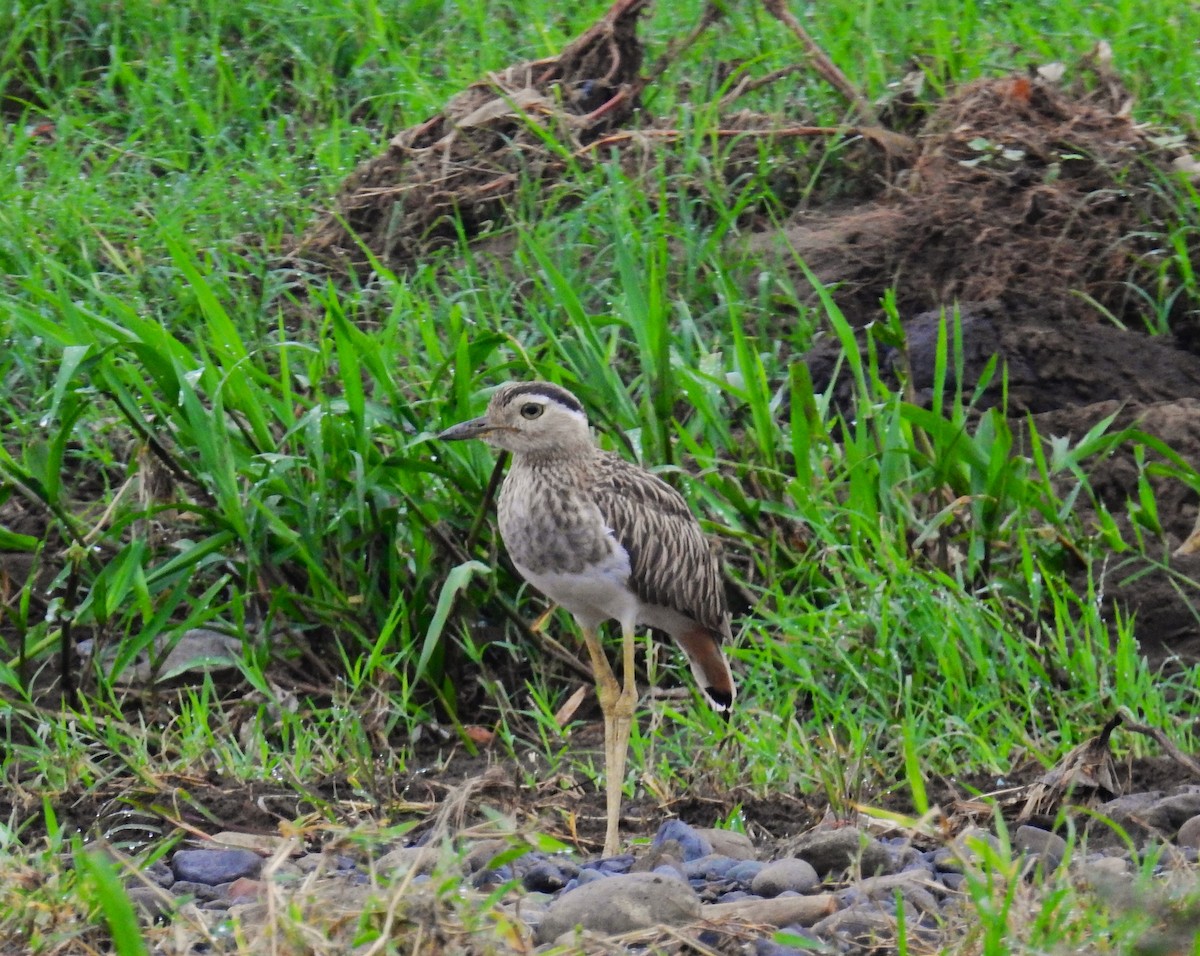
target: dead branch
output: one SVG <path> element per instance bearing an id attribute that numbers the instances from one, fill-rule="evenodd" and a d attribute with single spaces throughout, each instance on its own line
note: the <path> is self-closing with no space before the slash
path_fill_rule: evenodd
<path id="1" fill-rule="evenodd" d="M 1200 778 L 1200 764 L 1192 757 L 1186 754 L 1159 728 L 1133 721 L 1131 712 L 1123 707 L 1118 710 L 1117 721 L 1123 720 L 1126 728 L 1130 731 L 1148 736 L 1160 745 L 1169 757 L 1195 777 Z"/>
<path id="2" fill-rule="evenodd" d="M 879 125 L 878 116 L 874 108 L 855 87 L 803 27 L 786 6 L 785 0 L 762 0 L 764 8 L 795 35 L 805 49 L 817 72 L 851 103 L 860 117 L 870 125 Z"/>

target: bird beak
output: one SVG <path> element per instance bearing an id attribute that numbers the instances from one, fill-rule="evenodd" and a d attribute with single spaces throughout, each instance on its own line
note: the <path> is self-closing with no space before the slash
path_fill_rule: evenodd
<path id="1" fill-rule="evenodd" d="M 482 438 L 492 430 L 485 417 L 481 417 L 458 423 L 442 432 L 437 436 L 440 440 L 451 441 Z"/>

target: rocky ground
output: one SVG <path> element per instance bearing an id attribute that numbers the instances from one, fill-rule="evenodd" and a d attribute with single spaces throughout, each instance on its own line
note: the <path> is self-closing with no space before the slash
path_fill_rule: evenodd
<path id="1" fill-rule="evenodd" d="M 130 894 L 147 920 L 175 919 L 182 910 L 208 941 L 230 938 L 236 920 L 241 937 L 254 941 L 283 903 L 322 914 L 362 912 L 372 899 L 402 898 L 399 918 L 437 938 L 440 898 L 449 893 L 490 900 L 496 911 L 511 922 L 515 951 L 548 944 L 581 944 L 586 949 L 649 945 L 656 951 L 703 951 L 781 956 L 811 951 L 858 953 L 905 946 L 909 952 L 930 952 L 957 941 L 974 926 L 972 898 L 988 894 L 982 861 L 1015 860 L 1020 881 L 1032 890 L 1065 871 L 1074 883 L 1117 907 L 1166 906 L 1182 890 L 1196 891 L 1200 850 L 1200 784 L 1123 796 L 1099 805 L 1074 845 L 1052 831 L 1024 823 L 1002 836 L 986 826 L 966 826 L 948 841 L 861 815 L 854 822 L 828 821 L 793 837 L 756 842 L 742 833 L 665 819 L 651 841 L 622 856 L 600 859 L 565 853 L 514 850 L 514 839 L 488 838 L 431 827 L 410 844 L 338 847 L 309 852 L 301 839 L 236 833 L 220 833 L 203 847 L 183 847 L 130 881 Z M 1200 929 L 1186 920 L 1164 924 L 1146 946 L 1171 948 Z M 1155 858 L 1151 896 L 1135 882 L 1148 854 Z M 1117 835 L 1118 826 L 1137 840 L 1138 856 Z"/>

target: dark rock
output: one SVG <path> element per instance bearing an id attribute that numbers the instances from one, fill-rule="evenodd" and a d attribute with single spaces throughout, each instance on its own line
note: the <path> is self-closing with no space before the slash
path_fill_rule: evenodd
<path id="1" fill-rule="evenodd" d="M 156 886 L 169 889 L 175 881 L 175 876 L 168 864 L 162 860 L 157 860 L 141 870 L 141 875 L 147 879 Z"/>
<path id="2" fill-rule="evenodd" d="M 506 864 L 494 869 L 483 869 L 476 872 L 470 877 L 470 885 L 477 889 L 493 888 L 507 882 L 512 881 L 515 877 L 512 866 Z"/>
<path id="3" fill-rule="evenodd" d="M 930 879 L 934 879 L 935 869 L 931 858 L 926 860 L 922 854 L 916 860 L 905 865 L 901 872 L 905 873 L 922 874 Z"/>
<path id="4" fill-rule="evenodd" d="M 652 846 L 659 847 L 672 841 L 676 842 L 683 851 L 682 862 L 689 862 L 713 853 L 712 844 L 691 826 L 678 819 L 669 819 L 661 825 L 652 842 Z"/>
<path id="5" fill-rule="evenodd" d="M 947 872 L 938 874 L 940 882 L 948 890 L 952 892 L 961 892 L 965 889 L 966 880 L 965 876 L 960 873 Z"/>
<path id="6" fill-rule="evenodd" d="M 700 916 L 701 906 L 695 894 L 684 881 L 654 874 L 634 873 L 600 879 L 559 896 L 547 911 L 535 934 L 539 943 L 551 942 L 577 926 L 602 935 L 617 935 L 659 925 L 681 925 L 695 921 Z"/>
<path id="7" fill-rule="evenodd" d="M 591 866 L 599 869 L 607 875 L 613 875 L 629 872 L 635 857 L 631 854 L 622 854 L 585 864 L 585 867 Z"/>
<path id="8" fill-rule="evenodd" d="M 786 843 L 786 854 L 804 859 L 812 865 L 818 875 L 822 877 L 858 866 L 863 874 L 868 876 L 891 871 L 893 865 L 892 856 L 880 842 L 857 828 L 847 827 L 813 829 Z"/>
<path id="9" fill-rule="evenodd" d="M 574 882 L 579 886 L 584 886 L 607 879 L 609 876 L 606 872 L 598 868 L 581 868 L 579 875 Z"/>
<path id="10" fill-rule="evenodd" d="M 172 857 L 171 867 L 177 880 L 214 886 L 221 883 L 231 882 L 241 877 L 257 877 L 261 870 L 263 861 L 259 855 L 249 850 L 236 849 L 232 850 L 179 850 Z"/>
<path id="11" fill-rule="evenodd" d="M 572 863 L 569 868 L 552 861 L 547 860 L 535 864 L 527 870 L 522 879 L 523 887 L 532 892 L 553 893 L 563 888 L 570 879 L 578 875 L 580 869 Z"/>
<path id="12" fill-rule="evenodd" d="M 964 868 L 964 862 L 960 854 L 950 847 L 943 847 L 934 852 L 932 864 L 936 872 L 953 873 L 961 874 Z"/>
<path id="13" fill-rule="evenodd" d="M 1200 785 L 1185 785 L 1170 792 L 1152 791 L 1129 794 L 1101 804 L 1096 811 L 1096 818 L 1089 822 L 1087 830 L 1090 846 L 1121 846 L 1127 836 L 1140 843 L 1151 837 L 1168 838 L 1177 833 L 1181 826 L 1191 818 L 1200 814 Z"/>

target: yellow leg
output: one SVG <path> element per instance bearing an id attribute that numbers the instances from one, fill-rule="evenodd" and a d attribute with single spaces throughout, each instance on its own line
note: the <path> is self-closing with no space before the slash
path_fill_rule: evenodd
<path id="1" fill-rule="evenodd" d="M 635 637 L 632 627 L 622 633 L 623 683 L 613 706 L 613 735 L 611 745 L 607 746 L 611 777 L 618 782 L 616 797 L 616 812 L 619 812 L 621 792 L 624 780 L 628 753 L 628 746 L 637 697 L 636 680 L 634 665 L 635 651 Z M 610 802 L 610 825 L 615 832 L 616 827 L 613 807 Z M 614 844 L 613 854 L 619 851 Z M 605 856 L 611 855 L 606 847 Z M 613 684 L 615 690 L 616 684 L 615 678 Z"/>
<path id="2" fill-rule="evenodd" d="M 596 632 L 585 628 L 582 633 L 590 655 L 597 684 L 597 693 L 604 720 L 607 813 L 606 832 L 603 857 L 616 856 L 620 852 L 619 819 L 629 739 L 636 695 L 633 666 L 634 648 L 632 632 L 623 636 L 625 683 L 623 687 L 617 681 Z"/>

